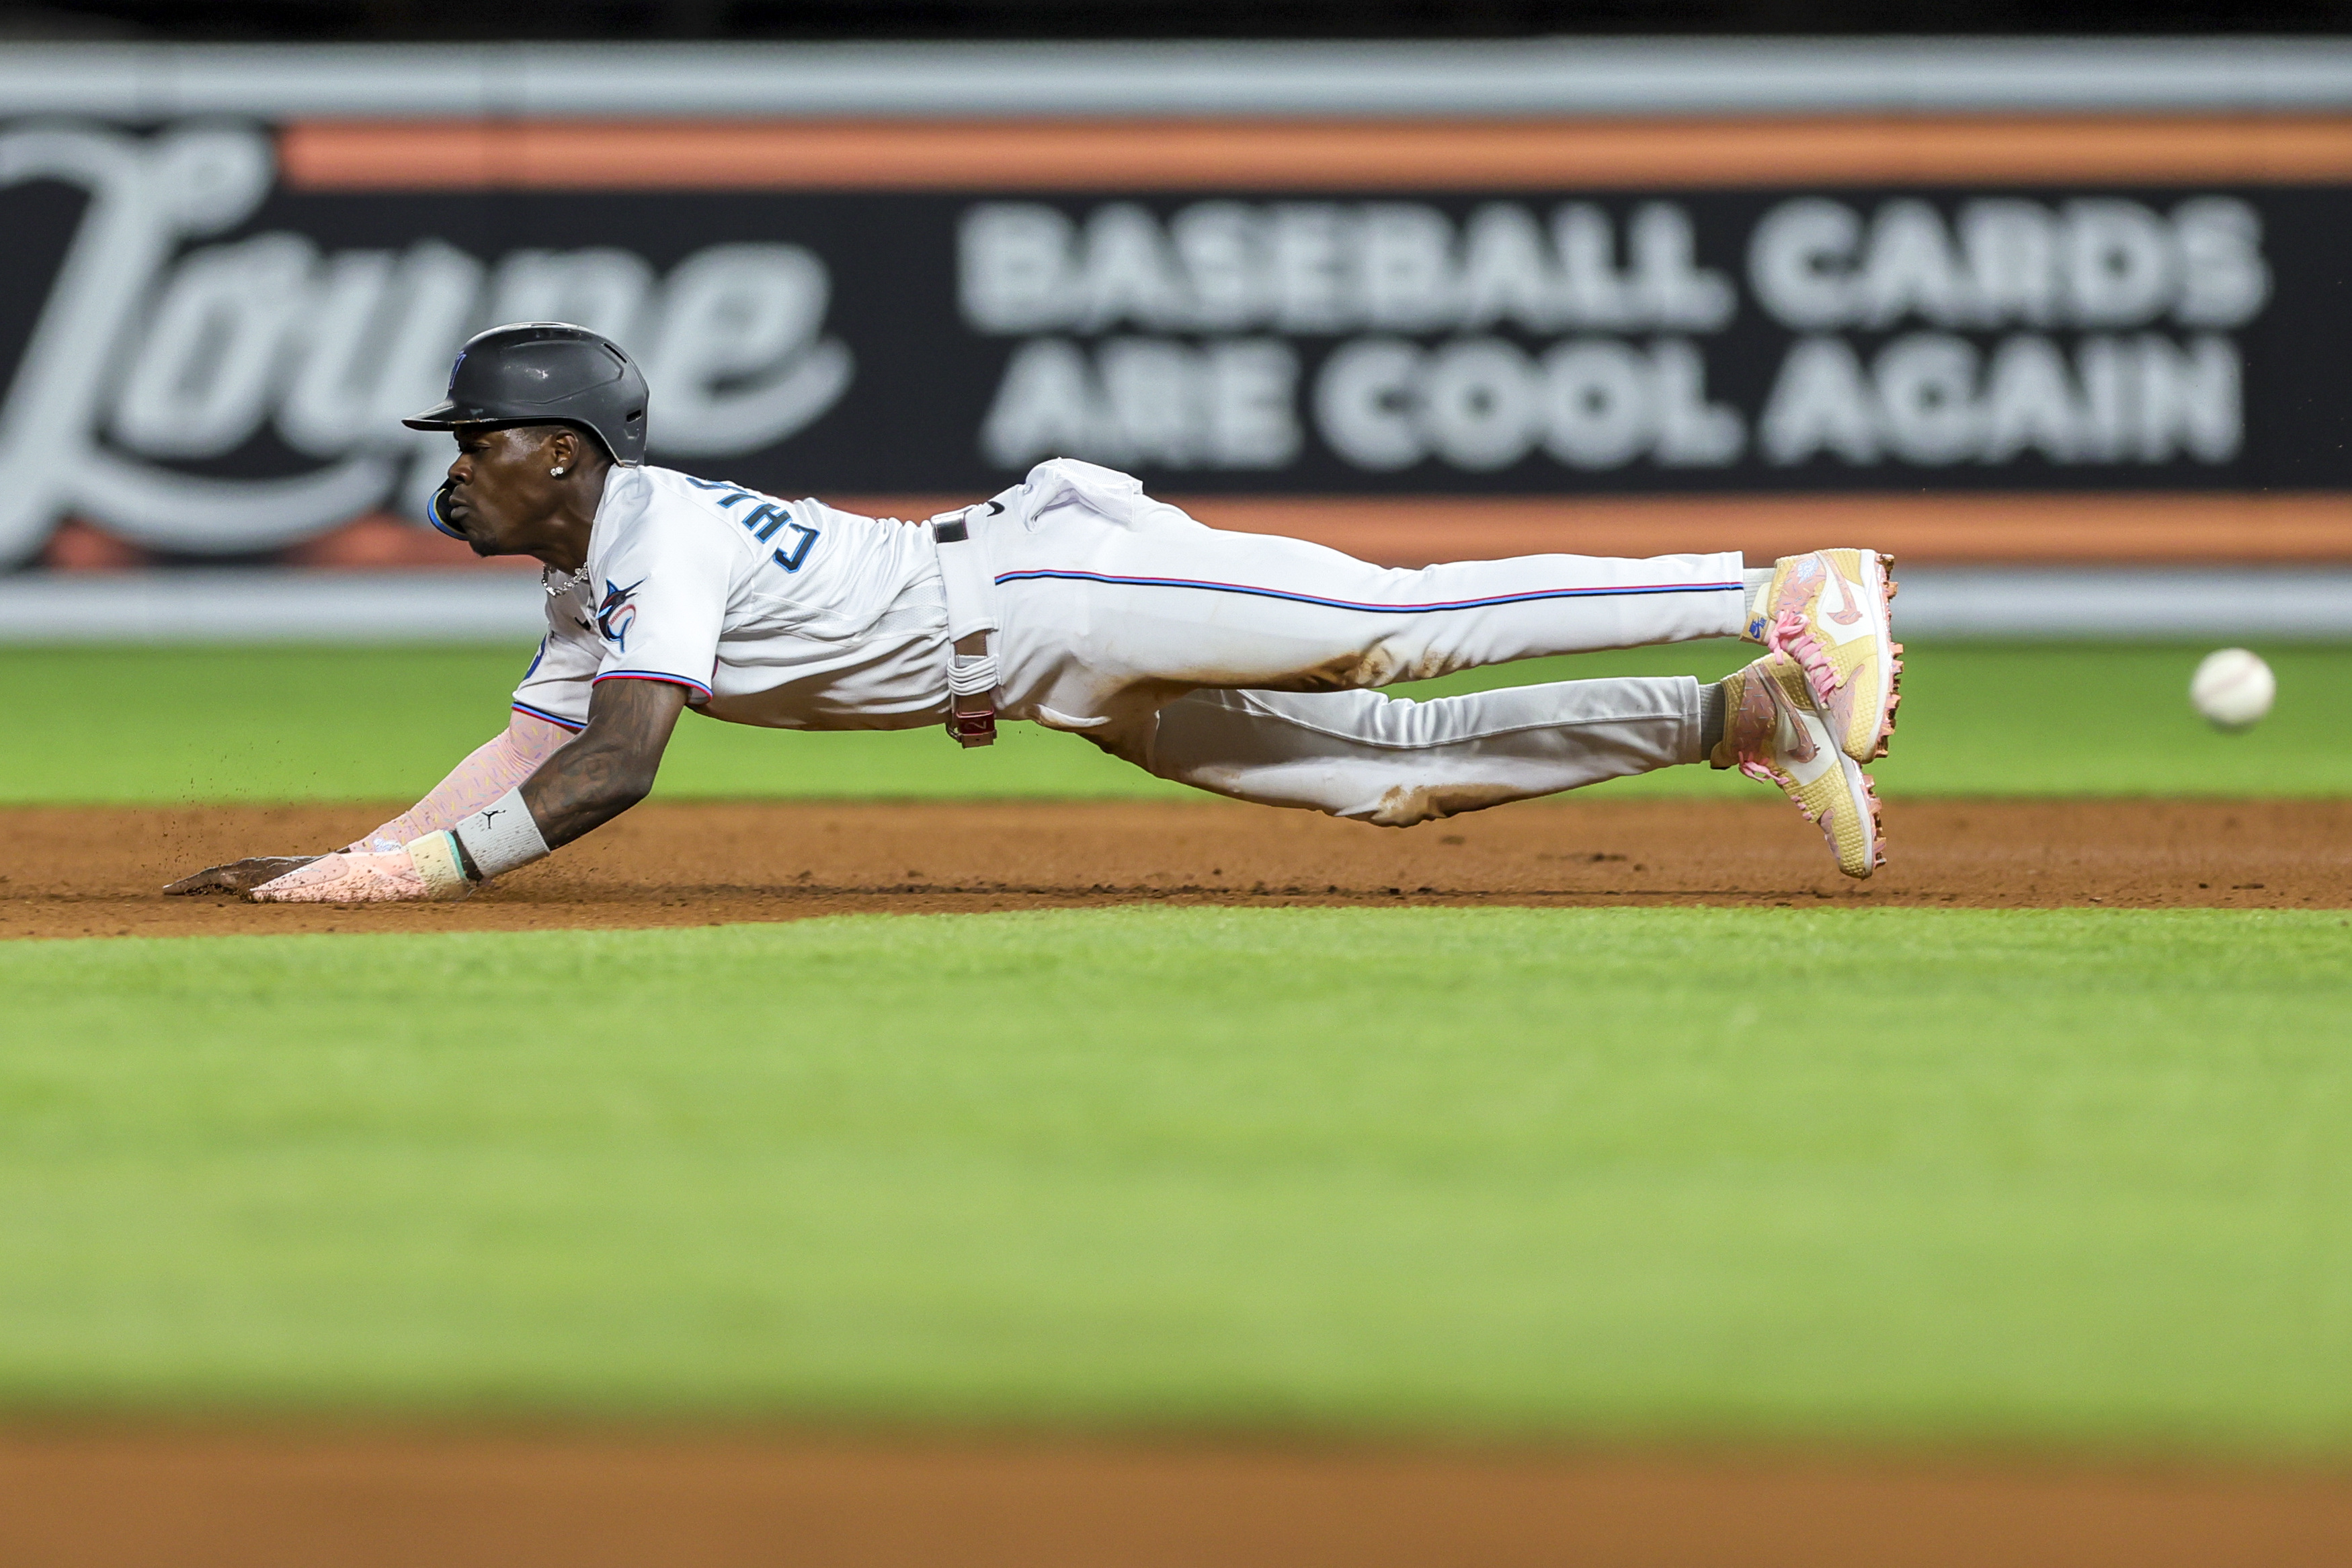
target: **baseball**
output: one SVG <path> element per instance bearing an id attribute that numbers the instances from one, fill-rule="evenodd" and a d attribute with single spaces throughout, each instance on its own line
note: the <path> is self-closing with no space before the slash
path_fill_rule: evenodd
<path id="1" fill-rule="evenodd" d="M 2261 657 L 2243 648 L 2229 648 L 2211 653 L 2200 663 L 2189 686 L 2190 700 L 2196 710 L 2218 728 L 2231 732 L 2249 728 L 2269 713 L 2274 699 L 2276 685 L 2273 671 Z"/>

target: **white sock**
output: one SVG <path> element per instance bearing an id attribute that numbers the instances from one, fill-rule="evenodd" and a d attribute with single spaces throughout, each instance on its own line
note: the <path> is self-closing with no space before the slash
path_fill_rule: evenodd
<path id="1" fill-rule="evenodd" d="M 1749 640 L 1761 641 L 1761 629 L 1765 612 L 1766 598 L 1776 572 L 1774 567 L 1744 570 L 1742 576 L 1746 595 L 1746 611 L 1744 618 Z"/>

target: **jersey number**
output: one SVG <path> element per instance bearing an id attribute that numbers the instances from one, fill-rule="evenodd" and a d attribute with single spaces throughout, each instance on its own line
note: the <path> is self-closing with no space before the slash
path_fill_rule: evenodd
<path id="1" fill-rule="evenodd" d="M 795 520 L 784 506 L 733 486 L 688 477 L 699 487 L 728 492 L 717 505 L 728 510 L 743 502 L 757 503 L 737 518 L 760 542 L 768 543 L 782 530 L 788 528 L 793 538 L 788 548 L 781 547 L 772 550 L 772 559 L 788 573 L 799 571 L 821 531 Z"/>

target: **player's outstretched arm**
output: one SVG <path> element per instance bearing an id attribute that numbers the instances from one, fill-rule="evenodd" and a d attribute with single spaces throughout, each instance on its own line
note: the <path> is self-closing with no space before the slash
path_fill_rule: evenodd
<path id="1" fill-rule="evenodd" d="M 617 678 L 599 685 L 592 699 L 588 725 L 579 737 L 556 750 L 527 781 L 452 825 L 387 848 L 363 847 L 328 855 L 252 889 L 248 896 L 258 902 L 363 903 L 460 899 L 491 878 L 530 862 L 625 810 L 648 794 L 684 702 L 685 689 L 672 683 Z"/>
<path id="2" fill-rule="evenodd" d="M 449 829 L 464 818 L 486 807 L 527 779 L 573 736 L 572 730 L 517 710 L 506 730 L 468 755 L 407 812 L 378 827 L 345 849 L 352 851 L 387 851 L 430 832 Z M 241 894 L 321 857 L 314 856 L 250 858 L 208 868 L 169 884 L 163 891 L 170 894 L 224 893 Z"/>
<path id="3" fill-rule="evenodd" d="M 613 679 L 596 685 L 585 729 L 556 752 L 520 788 L 520 796 L 548 848 L 552 849 L 577 839 L 642 800 L 651 791 L 663 754 L 684 706 L 688 689 L 668 682 L 637 679 Z"/>
<path id="4" fill-rule="evenodd" d="M 429 832 L 450 829 L 465 818 L 488 806 L 528 779 L 574 736 L 575 731 L 517 709 L 505 731 L 470 754 L 408 811 L 380 826 L 345 848 L 380 850 L 404 843 Z"/>

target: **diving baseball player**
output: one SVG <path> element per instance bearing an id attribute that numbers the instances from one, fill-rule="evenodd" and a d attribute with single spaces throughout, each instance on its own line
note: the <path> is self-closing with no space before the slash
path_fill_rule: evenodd
<path id="1" fill-rule="evenodd" d="M 1877 802 L 1861 764 L 1885 752 L 1898 697 L 1885 559 L 1868 550 L 1828 549 L 1748 571 L 1736 553 L 1625 559 L 1553 555 L 1388 570 L 1298 539 L 1217 531 L 1145 495 L 1133 478 L 1078 461 L 1051 460 L 992 499 L 919 524 L 870 517 L 646 465 L 646 383 L 612 341 L 568 324 L 516 324 L 480 333 L 457 356 L 446 401 L 404 423 L 453 433 L 457 448 L 432 519 L 483 556 L 530 554 L 544 563 L 547 632 L 514 697 L 510 723 L 409 810 L 356 843 L 320 857 L 246 860 L 184 878 L 170 892 L 230 891 L 287 903 L 455 899 L 587 833 L 645 798 L 682 712 L 742 724 L 813 730 L 946 726 L 965 745 L 987 744 L 1001 719 L 1070 731 L 1150 772 L 1215 793 L 1399 827 L 1664 767 L 1707 761 L 1780 786 L 1824 831 L 1841 871 L 1859 879 L 1882 862 Z M 1762 657 L 1714 685 L 1682 677 L 1577 680 L 1420 702 L 1379 695 L 1386 684 L 1531 657 L 1733 634 L 1765 644 Z"/>

